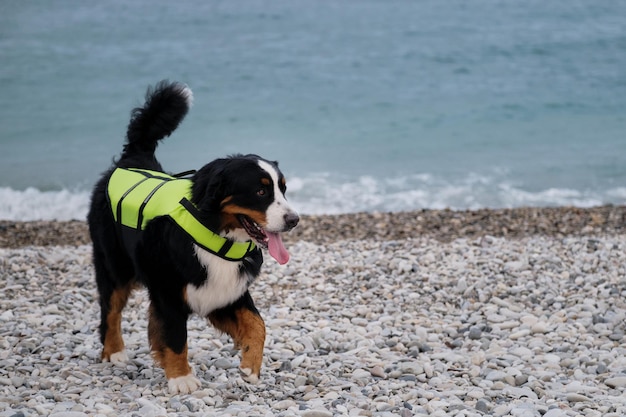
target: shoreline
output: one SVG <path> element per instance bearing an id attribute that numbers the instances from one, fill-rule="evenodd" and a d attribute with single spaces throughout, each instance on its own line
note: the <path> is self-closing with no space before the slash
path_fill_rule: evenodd
<path id="1" fill-rule="evenodd" d="M 428 237 L 445 243 L 458 238 L 477 238 L 485 236 L 519 238 L 540 235 L 553 236 L 559 238 L 572 236 L 620 235 L 626 233 L 626 206 L 607 205 L 590 208 L 566 207 L 527 207 L 507 209 L 449 210 L 422 209 L 408 212 L 352 213 L 333 215 L 302 215 L 300 224 L 291 232 L 282 236 L 286 243 L 292 244 L 300 240 L 318 244 L 326 244 L 343 240 L 357 240 L 372 239 L 386 241 L 420 237 Z M 0 220 L 0 248 L 18 248 L 26 246 L 78 246 L 90 243 L 86 221 L 77 220 L 67 221 L 18 221 Z"/>

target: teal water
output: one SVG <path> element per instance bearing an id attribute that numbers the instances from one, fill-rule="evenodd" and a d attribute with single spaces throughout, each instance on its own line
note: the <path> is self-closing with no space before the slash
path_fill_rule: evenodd
<path id="1" fill-rule="evenodd" d="M 257 153 L 279 161 L 288 178 L 289 197 L 302 212 L 320 213 L 450 207 L 454 208 L 626 204 L 626 3 L 611 0 L 506 2 L 493 0 L 407 1 L 342 0 L 310 1 L 114 1 L 98 3 L 75 1 L 35 2 L 7 0 L 0 7 L 0 218 L 35 218 L 84 217 L 89 188 L 121 148 L 130 109 L 140 104 L 147 86 L 165 78 L 186 82 L 195 93 L 195 104 L 181 128 L 159 148 L 158 156 L 171 172 L 197 168 L 212 159 L 234 152 Z"/>

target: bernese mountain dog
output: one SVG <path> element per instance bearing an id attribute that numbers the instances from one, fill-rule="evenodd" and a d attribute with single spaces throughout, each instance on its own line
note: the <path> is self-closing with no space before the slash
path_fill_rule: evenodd
<path id="1" fill-rule="evenodd" d="M 152 355 L 163 368 L 171 394 L 193 392 L 201 386 L 187 359 L 187 319 L 194 313 L 207 318 L 215 328 L 230 335 L 241 352 L 240 370 L 247 381 L 254 383 L 259 380 L 265 336 L 265 326 L 249 292 L 249 286 L 259 274 L 263 260 L 262 247 L 281 264 L 288 262 L 289 256 L 279 234 L 294 229 L 300 218 L 285 199 L 286 183 L 277 163 L 255 155 L 235 155 L 212 161 L 197 171 L 178 176 L 166 174 L 154 155 L 158 142 L 171 134 L 185 117 L 192 103 L 192 92 L 185 84 L 163 81 L 147 91 L 145 105 L 133 109 L 122 154 L 104 174 L 94 187 L 88 219 L 90 235 L 93 242 L 93 261 L 101 311 L 100 336 L 103 347 L 101 357 L 104 362 L 123 362 L 127 360 L 121 326 L 121 314 L 132 291 L 140 286 L 147 287 L 150 300 L 148 334 Z"/>

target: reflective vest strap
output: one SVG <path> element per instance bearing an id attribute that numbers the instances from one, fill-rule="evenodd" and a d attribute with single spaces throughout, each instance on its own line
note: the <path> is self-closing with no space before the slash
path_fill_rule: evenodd
<path id="1" fill-rule="evenodd" d="M 150 178 L 146 177 L 136 183 L 125 192 L 120 198 L 117 203 L 116 210 L 116 220 L 118 224 L 122 225 L 122 215 L 123 211 L 122 208 L 122 204 L 125 198 L 142 183 L 149 179 Z M 137 228 L 141 228 L 139 223 Z"/>
<path id="2" fill-rule="evenodd" d="M 143 229 L 142 225 L 143 221 L 143 213 L 146 206 L 149 201 L 158 190 L 163 186 L 170 180 L 164 180 L 158 184 L 146 197 L 142 203 L 140 207 L 138 212 L 137 227 L 138 231 Z"/>
<path id="3" fill-rule="evenodd" d="M 223 258 L 224 258 L 231 248 L 232 248 L 234 241 L 230 240 L 226 240 L 222 246 L 219 250 L 217 254 L 219 256 Z"/>
<path id="4" fill-rule="evenodd" d="M 170 215 L 176 223 L 192 237 L 197 244 L 212 253 L 226 260 L 239 260 L 243 258 L 256 247 L 252 241 L 246 242 L 237 242 L 223 237 L 213 232 L 203 225 L 199 219 L 200 215 L 199 211 L 186 197 L 180 200 L 181 210 L 170 213 Z"/>
<path id="5" fill-rule="evenodd" d="M 143 175 L 148 178 L 152 178 L 160 180 L 168 181 L 170 180 L 177 179 L 176 178 L 167 174 L 162 173 L 154 171 L 147 170 L 135 168 L 127 168 L 126 170 L 138 173 Z M 123 169 L 125 168 L 120 168 Z"/>
<path id="6" fill-rule="evenodd" d="M 200 213 L 199 211 L 193 203 L 186 198 L 182 198 L 179 203 L 199 222 Z"/>

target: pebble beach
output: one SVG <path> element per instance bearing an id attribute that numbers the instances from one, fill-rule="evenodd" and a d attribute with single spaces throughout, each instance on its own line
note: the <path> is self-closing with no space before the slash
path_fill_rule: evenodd
<path id="1" fill-rule="evenodd" d="M 267 256 L 262 274 L 250 291 L 266 323 L 267 335 L 261 380 L 256 386 L 244 382 L 238 371 L 239 356 L 230 339 L 214 330 L 204 319 L 194 316 L 189 321 L 189 358 L 203 386 L 195 394 L 170 396 L 163 371 L 152 362 L 147 342 L 147 292 L 137 291 L 124 312 L 123 331 L 130 360 L 125 366 L 101 362 L 97 329 L 99 312 L 85 222 L 0 222 L 0 417 L 59 416 L 404 416 L 626 416 L 626 207 L 617 206 L 591 208 L 539 208 L 471 211 L 429 210 L 401 213 L 366 213 L 335 216 L 303 216 L 301 225 L 285 238 L 292 259 L 282 267 Z"/>

